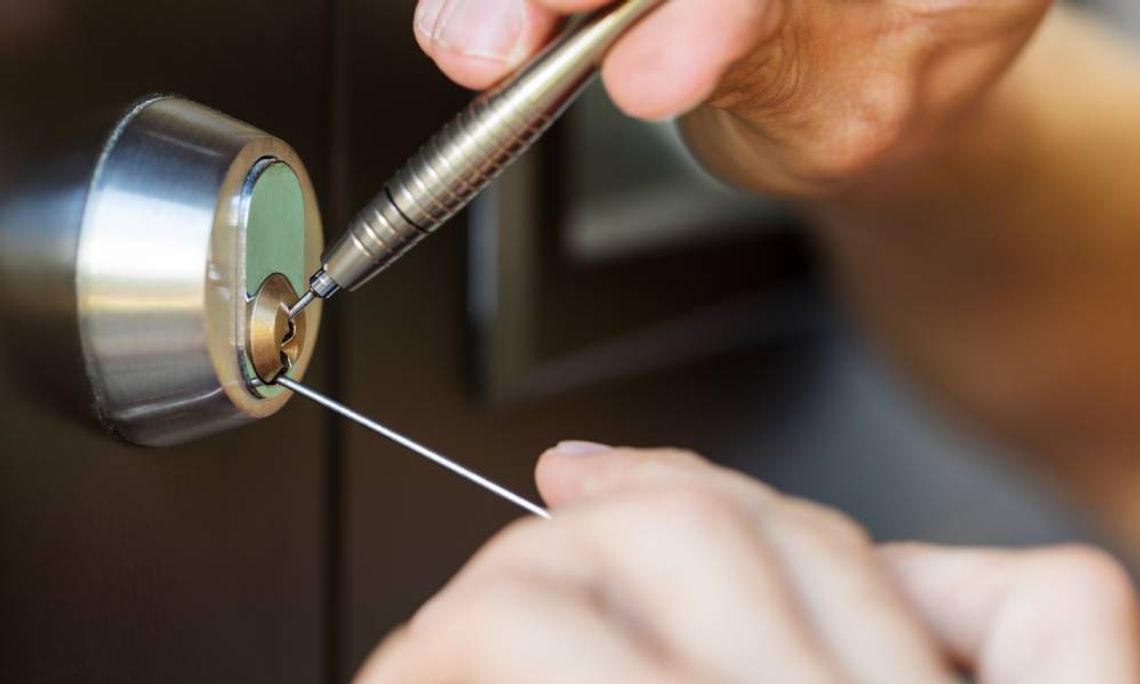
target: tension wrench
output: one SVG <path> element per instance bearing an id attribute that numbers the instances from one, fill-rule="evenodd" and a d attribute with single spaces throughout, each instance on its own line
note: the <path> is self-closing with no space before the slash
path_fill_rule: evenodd
<path id="1" fill-rule="evenodd" d="M 282 374 L 273 383 L 282 386 L 388 439 L 487 490 L 537 516 L 547 519 L 551 518 L 550 513 L 544 508 L 427 447 L 333 400 Z"/>

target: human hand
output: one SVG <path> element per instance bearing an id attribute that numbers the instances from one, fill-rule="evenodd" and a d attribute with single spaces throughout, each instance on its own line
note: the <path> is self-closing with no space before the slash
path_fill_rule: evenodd
<path id="1" fill-rule="evenodd" d="M 1023 552 L 939 549 L 916 546 L 875 547 L 857 524 L 833 509 L 785 495 L 685 452 L 598 448 L 572 442 L 544 455 L 538 467 L 539 486 L 554 510 L 553 521 L 526 520 L 515 524 L 489 543 L 439 595 L 380 647 L 357 677 L 360 683 L 511 682 L 952 682 L 959 666 L 983 683 L 1136 682 L 1140 676 L 1135 598 L 1127 576 L 1107 555 L 1072 547 Z"/>
<path id="2" fill-rule="evenodd" d="M 613 101 L 630 115 L 657 120 L 692 111 L 684 126 L 691 147 L 713 171 L 738 184 L 764 192 L 810 196 L 837 191 L 920 154 L 934 136 L 965 116 L 1014 58 L 1047 10 L 1050 0 L 872 0 L 856 2 L 829 0 L 671 0 L 632 29 L 614 48 L 604 63 L 603 76 Z M 419 0 L 414 31 L 419 44 L 450 78 L 470 88 L 486 88 L 515 69 L 544 44 L 564 13 L 590 10 L 609 0 Z"/>

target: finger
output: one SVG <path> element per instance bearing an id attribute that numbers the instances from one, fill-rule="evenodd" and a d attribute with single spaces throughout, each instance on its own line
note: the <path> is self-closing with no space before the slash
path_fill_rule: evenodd
<path id="1" fill-rule="evenodd" d="M 906 681 L 951 683 L 951 669 L 938 646 L 878 561 L 868 534 L 851 519 L 825 506 L 792 497 L 778 496 L 755 499 L 751 508 L 753 522 L 778 555 L 786 578 L 818 636 L 854 682 Z"/>
<path id="2" fill-rule="evenodd" d="M 640 22 L 615 46 L 605 61 L 603 75 L 610 96 L 618 107 L 631 116 L 653 120 L 677 116 L 696 107 L 710 97 L 727 69 L 776 31 L 779 23 L 782 3 L 769 0 L 671 0 Z"/>
<path id="3" fill-rule="evenodd" d="M 683 478 L 673 466 L 683 467 L 687 464 L 708 468 L 712 465 L 694 453 L 676 449 L 648 449 L 618 448 L 585 441 L 565 441 L 541 455 L 536 467 L 536 482 L 545 501 L 553 507 L 560 507 L 581 499 L 609 492 L 635 484 L 676 483 Z"/>
<path id="4" fill-rule="evenodd" d="M 549 8 L 530 0 L 420 0 L 414 16 L 414 34 L 419 45 L 447 76 L 459 84 L 472 89 L 485 89 L 515 70 L 545 43 L 559 21 L 559 14 Z"/>
<path id="5" fill-rule="evenodd" d="M 406 683 L 529 684 L 536 682 L 575 684 L 583 682 L 650 684 L 676 681 L 664 665 L 597 609 L 591 601 L 571 587 L 501 577 L 494 583 L 485 583 L 478 591 L 443 595 L 422 612 L 413 623 L 388 639 L 370 658 L 355 680 L 360 684 Z"/>
<path id="6" fill-rule="evenodd" d="M 773 34 L 779 24 L 780 4 L 769 0 L 672 0 L 647 17 L 620 40 L 606 60 L 602 73 L 612 98 L 628 114 L 650 120 L 676 116 L 697 106 L 711 95 L 725 70 L 764 38 Z M 485 89 L 519 67 L 545 44 L 561 16 L 607 4 L 596 0 L 422 0 L 416 11 L 415 34 L 421 47 L 451 79 L 470 88 Z"/>
<path id="7" fill-rule="evenodd" d="M 587 12 L 618 1 L 619 0 L 534 0 L 539 4 L 561 14 L 569 14 Z"/>
<path id="8" fill-rule="evenodd" d="M 756 541 L 744 521 L 717 498 L 690 491 L 665 491 L 598 501 L 561 511 L 552 522 L 518 524 L 474 559 L 457 581 L 454 592 L 479 592 L 484 580 L 509 574 L 532 573 L 598 596 L 609 612 L 623 616 L 633 631 L 644 634 L 661 651 L 699 673 L 698 681 L 792 681 L 805 683 L 835 681 L 830 661 L 818 645 L 787 590 L 774 559 Z"/>
<path id="9" fill-rule="evenodd" d="M 544 493 L 565 506 L 566 501 L 594 500 L 617 492 L 656 488 L 713 490 L 743 511 L 756 535 L 772 550 L 782 576 L 825 647 L 856 681 L 946 681 L 947 668 L 939 651 L 881 567 L 865 532 L 847 517 L 824 506 L 786 496 L 741 475 L 714 466 L 689 453 L 672 450 L 639 451 L 630 449 L 612 450 L 566 456 L 564 447 L 544 454 L 539 467 L 539 481 Z"/>
<path id="10" fill-rule="evenodd" d="M 944 548 L 907 544 L 883 546 L 879 554 L 933 631 L 962 663 L 973 669 L 982 684 L 1076 684 L 1084 682 L 1111 684 L 1140 681 L 1136 593 L 1124 569 L 1106 553 L 1086 547 L 1058 547 L 1026 551 Z"/>

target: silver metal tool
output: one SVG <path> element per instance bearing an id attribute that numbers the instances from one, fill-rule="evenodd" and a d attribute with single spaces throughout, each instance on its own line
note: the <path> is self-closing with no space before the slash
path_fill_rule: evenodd
<path id="1" fill-rule="evenodd" d="M 355 290 L 372 278 L 469 204 L 490 182 L 523 153 L 548 129 L 594 78 L 603 59 L 617 39 L 664 0 L 625 0 L 576 20 L 556 41 L 516 74 L 478 98 L 430 140 L 391 178 L 382 191 L 352 220 L 345 234 L 322 258 L 322 266 L 311 278 L 308 291 L 289 312 L 293 317 L 317 298 L 326 299 L 342 289 Z"/>
<path id="2" fill-rule="evenodd" d="M 552 516 L 546 509 L 432 450 L 356 412 L 282 374 L 274 382 L 318 404 L 343 416 L 372 431 L 377 433 L 509 501 L 535 515 L 549 520 Z"/>

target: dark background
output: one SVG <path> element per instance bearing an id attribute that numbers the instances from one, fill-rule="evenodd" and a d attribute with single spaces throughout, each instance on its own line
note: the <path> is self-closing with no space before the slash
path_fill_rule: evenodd
<path id="1" fill-rule="evenodd" d="M 1029 543 L 1083 536 L 1075 524 L 990 445 L 938 417 L 868 349 L 822 287 L 807 245 L 781 218 L 775 237 L 752 238 L 734 247 L 699 247 L 595 267 L 558 260 L 558 217 L 575 198 L 555 186 L 559 166 L 578 163 L 556 136 L 530 168 L 541 202 L 533 276 L 534 331 L 488 330 L 472 307 L 477 262 L 471 235 L 459 220 L 361 292 L 330 304 L 310 383 L 510 486 L 534 496 L 530 469 L 538 452 L 565 437 L 621 444 L 687 446 L 781 486 L 838 505 L 867 523 L 879 538 L 917 537 L 939 541 Z M 141 450 L 114 443 L 37 397 L 18 367 L 25 360 L 7 349 L 0 378 L 0 671 L 9 682 L 187 681 L 304 682 L 346 680 L 378 640 L 446 581 L 476 547 L 518 512 L 471 486 L 300 401 L 259 425 L 172 450 Z M 179 92 L 289 140 L 305 160 L 317 186 L 330 238 L 411 151 L 468 100 L 417 53 L 411 33 L 412 0 L 102 0 L 0 0 L 0 185 L 11 191 L 81 128 L 149 92 Z M 523 392 L 486 390 L 503 360 L 486 351 L 504 335 L 540 335 L 537 349 L 565 354 L 640 331 L 631 321 L 655 330 L 649 349 L 680 349 L 645 367 L 612 367 L 575 386 L 527 392 L 526 373 L 558 357 L 530 359 L 506 374 Z M 671 320 L 706 321 L 701 312 L 744 297 L 758 321 L 787 321 L 740 339 L 726 322 L 722 338 L 687 345 L 694 330 Z M 526 201 L 505 191 L 501 203 Z M 602 356 L 585 354 L 576 369 Z"/>

